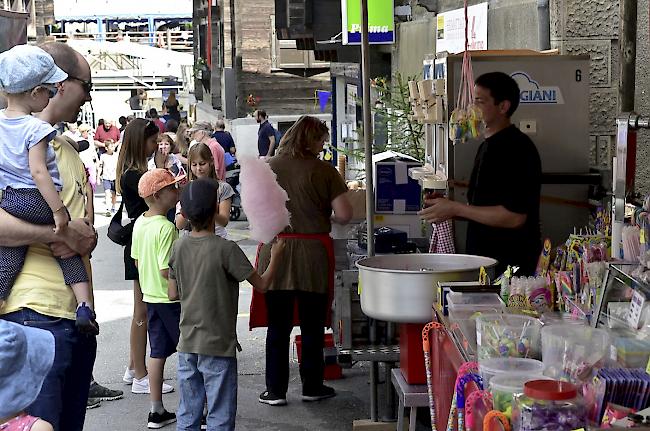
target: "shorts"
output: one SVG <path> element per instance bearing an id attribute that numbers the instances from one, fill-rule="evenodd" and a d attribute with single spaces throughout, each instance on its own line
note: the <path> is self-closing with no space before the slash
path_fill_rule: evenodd
<path id="1" fill-rule="evenodd" d="M 116 189 L 115 180 L 102 180 L 102 184 L 105 192 L 109 190 L 115 193 L 116 191 Z"/>
<path id="2" fill-rule="evenodd" d="M 179 301 L 175 303 L 147 303 L 148 331 L 150 347 L 150 358 L 164 359 L 174 354 L 179 341 L 180 333 L 180 318 L 181 306 Z"/>
<path id="3" fill-rule="evenodd" d="M 130 281 L 139 281 L 139 273 L 138 269 L 135 264 L 135 260 L 131 256 L 131 241 L 125 246 L 124 251 L 125 280 Z"/>

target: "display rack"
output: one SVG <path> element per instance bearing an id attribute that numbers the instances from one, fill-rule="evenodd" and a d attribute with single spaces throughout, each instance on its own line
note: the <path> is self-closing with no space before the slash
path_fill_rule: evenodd
<path id="1" fill-rule="evenodd" d="M 645 338 L 641 332 L 647 330 L 629 321 L 629 312 L 632 301 L 635 294 L 644 301 L 650 299 L 650 284 L 643 282 L 632 274 L 639 266 L 638 264 L 620 263 L 610 263 L 603 283 L 603 287 L 594 317 L 591 322 L 592 326 L 606 328 L 612 333 L 614 342 L 611 351 L 611 360 L 619 362 L 630 368 L 643 368 L 647 366 L 650 353 L 650 331 Z"/>

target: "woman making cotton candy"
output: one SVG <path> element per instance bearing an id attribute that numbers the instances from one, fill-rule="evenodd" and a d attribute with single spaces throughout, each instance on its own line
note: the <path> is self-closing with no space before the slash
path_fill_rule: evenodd
<path id="1" fill-rule="evenodd" d="M 283 405 L 287 403 L 286 395 L 289 377 L 289 337 L 295 323 L 300 326 L 302 339 L 302 360 L 300 366 L 303 401 L 316 401 L 334 396 L 334 389 L 323 385 L 323 356 L 324 332 L 333 284 L 334 258 L 332 241 L 329 235 L 332 222 L 347 224 L 352 216 L 352 208 L 345 195 L 347 188 L 343 179 L 332 164 L 319 160 L 318 156 L 329 137 L 329 131 L 325 123 L 311 116 L 302 116 L 283 136 L 277 155 L 269 160 L 269 166 L 277 176 L 277 182 L 286 192 L 289 199 L 286 205 L 291 215 L 291 226 L 278 236 L 286 239 L 283 265 L 278 269 L 275 279 L 264 296 L 267 307 L 259 306 L 254 297 L 251 309 L 251 327 L 268 326 L 266 342 L 266 390 L 259 395 L 259 402 L 271 405 Z M 264 271 L 270 260 L 270 244 L 262 247 L 259 254 L 258 271 Z M 294 305 L 297 301 L 298 319 L 294 320 Z"/>

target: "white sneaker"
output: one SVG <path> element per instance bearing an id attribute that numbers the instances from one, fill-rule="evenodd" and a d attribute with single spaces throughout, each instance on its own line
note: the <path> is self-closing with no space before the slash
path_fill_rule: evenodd
<path id="1" fill-rule="evenodd" d="M 148 375 L 141 379 L 133 378 L 131 392 L 135 394 L 150 394 L 150 388 L 149 379 Z M 174 387 L 163 382 L 162 387 L 162 393 L 165 394 L 174 391 Z"/>
<path id="2" fill-rule="evenodd" d="M 135 377 L 134 372 L 134 370 L 132 370 L 127 367 L 126 368 L 123 378 L 123 382 L 128 385 L 130 385 L 132 384 Z"/>

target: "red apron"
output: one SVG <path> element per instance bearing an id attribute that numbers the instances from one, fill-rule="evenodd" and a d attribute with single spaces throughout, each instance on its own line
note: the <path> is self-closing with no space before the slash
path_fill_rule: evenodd
<path id="1" fill-rule="evenodd" d="M 333 241 L 329 234 L 313 234 L 291 233 L 280 233 L 277 238 L 294 239 L 308 239 L 321 241 L 326 250 L 328 258 L 328 297 L 326 317 L 326 327 L 331 327 L 331 307 L 333 299 L 334 289 L 334 280 L 335 262 Z M 253 291 L 250 308 L 249 329 L 268 326 L 267 307 L 266 309 L 265 295 L 254 290 Z M 299 326 L 298 304 L 294 301 L 293 326 Z M 260 244 L 257 249 L 255 266 L 257 269 L 259 262 L 259 255 L 263 244 Z"/>

